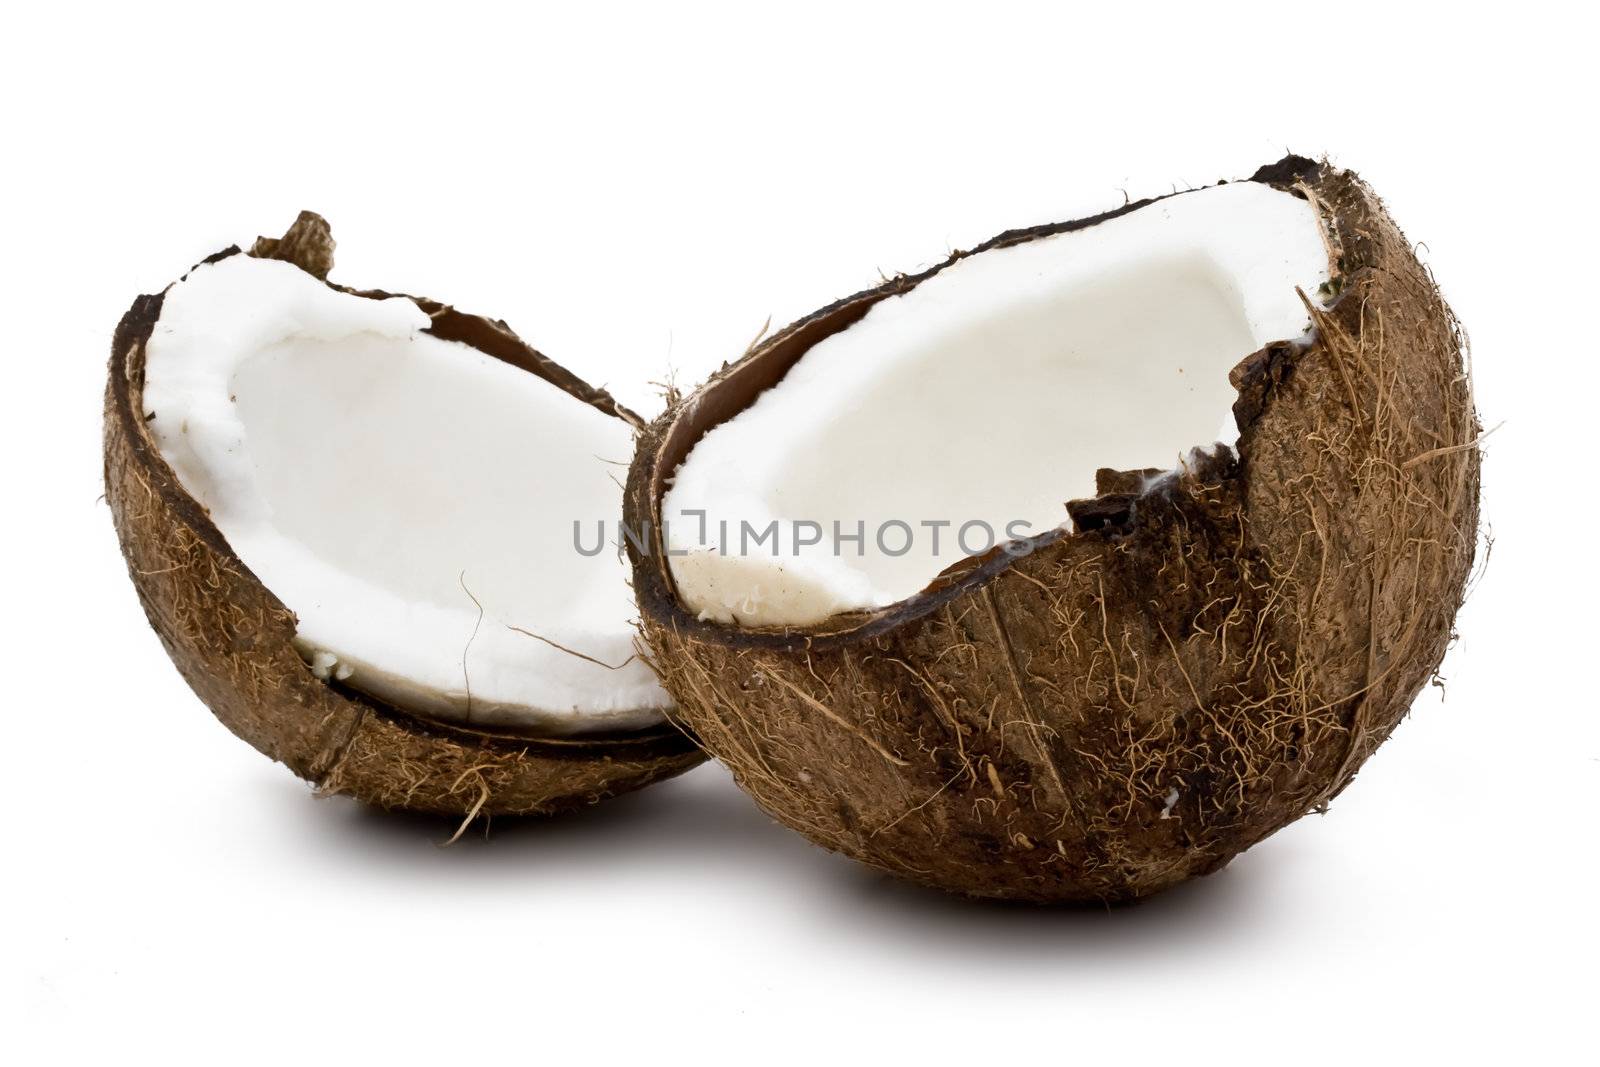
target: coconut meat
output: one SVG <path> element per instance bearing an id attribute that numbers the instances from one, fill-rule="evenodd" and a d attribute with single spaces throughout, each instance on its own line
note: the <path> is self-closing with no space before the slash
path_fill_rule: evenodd
<path id="1" fill-rule="evenodd" d="M 467 346 L 427 335 L 428 316 L 408 298 L 370 299 L 335 291 L 290 264 L 236 255 L 198 268 L 168 291 L 147 348 L 143 397 L 150 434 L 187 493 L 200 503 L 240 559 L 297 617 L 297 643 L 314 670 L 412 712 L 474 724 L 527 727 L 554 735 L 637 728 L 657 722 L 668 699 L 633 649 L 634 605 L 612 532 L 632 443 L 630 427 L 529 373 Z M 611 542 L 594 555 L 578 551 L 574 522 L 583 523 L 586 550 L 597 546 L 596 524 L 604 522 Z"/>
<path id="2" fill-rule="evenodd" d="M 1245 181 L 1177 195 L 1091 226 L 980 253 L 958 261 L 906 292 L 879 300 L 858 322 L 818 343 L 747 409 L 703 435 L 675 472 L 662 509 L 671 571 L 681 600 L 704 619 L 748 625 L 806 625 L 843 611 L 881 608 L 911 596 L 962 557 L 1066 524 L 1065 501 L 1095 495 L 1095 469 L 1174 469 L 1193 449 L 1236 444 L 1229 372 L 1240 360 L 1273 341 L 1297 337 L 1310 327 L 1298 289 L 1314 299 L 1331 272 L 1318 212 L 1307 200 L 1263 184 Z"/>

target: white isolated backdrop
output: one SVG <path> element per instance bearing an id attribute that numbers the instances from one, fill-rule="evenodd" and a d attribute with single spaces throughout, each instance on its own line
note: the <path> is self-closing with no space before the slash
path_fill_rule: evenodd
<path id="1" fill-rule="evenodd" d="M 1132 1059 L 1137 1062 L 1435 1062 L 1480 1055 L 1562 1064 L 1593 1056 L 1600 733 L 1592 689 L 1595 337 L 1591 30 L 1569 4 L 1425 8 L 1403 4 L 879 5 L 31 4 L 8 12 L 0 65 L 7 381 L 4 778 L 8 805 L 0 1043 L 10 1063 L 213 1062 L 860 1062 Z M 1213 876 L 1129 910 L 1072 912 L 973 905 L 897 884 L 811 846 L 761 815 L 716 766 L 576 816 L 494 827 L 441 850 L 452 826 L 324 799 L 226 733 L 187 690 L 142 619 L 99 494 L 99 397 L 112 326 L 136 293 L 158 290 L 205 253 L 284 228 L 303 206 L 329 216 L 340 244 L 336 280 L 429 294 L 507 319 L 530 341 L 646 412 L 660 409 L 652 380 L 691 385 L 759 333 L 898 270 L 913 270 L 1008 227 L 1078 216 L 1137 197 L 1246 174 L 1290 148 L 1359 169 L 1385 197 L 1470 331 L 1487 442 L 1485 512 L 1495 545 L 1443 674 L 1327 817 L 1307 817 Z"/>

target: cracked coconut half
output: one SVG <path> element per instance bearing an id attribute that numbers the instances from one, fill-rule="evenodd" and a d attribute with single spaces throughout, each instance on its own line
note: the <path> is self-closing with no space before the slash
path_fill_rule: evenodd
<path id="1" fill-rule="evenodd" d="M 106 425 L 107 496 L 147 614 L 186 678 L 223 721 L 253 745 L 325 788 L 389 806 L 448 812 L 539 812 L 574 806 L 681 771 L 698 761 L 694 749 L 662 716 L 669 698 L 633 649 L 633 605 L 624 564 L 613 547 L 579 549 L 574 526 L 613 518 L 638 418 L 520 341 L 505 325 L 412 297 L 346 289 L 326 282 L 333 246 L 324 221 L 307 212 L 284 238 L 213 256 L 157 296 L 139 298 L 119 328 L 113 350 Z"/>
<path id="2" fill-rule="evenodd" d="M 1350 172 L 1291 156 L 1242 181 L 1131 204 L 1101 216 L 1004 234 L 935 268 L 838 301 L 766 340 L 663 415 L 643 436 L 630 475 L 624 524 L 645 536 L 629 546 L 646 637 L 681 719 L 770 814 L 822 844 L 914 881 L 977 896 L 1080 903 L 1135 899 L 1219 867 L 1245 848 L 1333 797 L 1398 722 L 1442 658 L 1475 552 L 1479 454 L 1462 336 L 1429 275 L 1370 189 Z"/>

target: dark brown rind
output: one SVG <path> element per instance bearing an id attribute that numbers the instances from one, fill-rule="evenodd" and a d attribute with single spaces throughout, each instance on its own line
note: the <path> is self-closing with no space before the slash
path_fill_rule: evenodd
<path id="1" fill-rule="evenodd" d="M 980 897 L 1095 903 L 1136 899 L 1223 865 L 1236 854 L 1336 795 L 1399 721 L 1442 658 L 1476 550 L 1479 451 L 1462 335 L 1429 275 L 1372 193 L 1355 175 L 1291 156 L 1252 178 L 1305 195 L 1325 218 L 1340 297 L 1329 311 L 1308 308 L 1313 333 L 1248 356 L 1234 372 L 1241 437 L 1236 453 L 1196 454 L 1184 472 L 1160 481 L 1102 471 L 1099 499 L 1071 506 L 1077 526 L 954 567 L 922 594 L 881 611 L 836 617 L 814 627 L 747 630 L 695 620 L 678 602 L 659 542 L 659 506 L 667 479 L 698 437 L 754 400 L 818 340 L 856 321 L 874 301 L 914 286 L 944 266 L 845 299 L 775 335 L 657 420 L 642 438 L 629 479 L 624 522 L 657 536 L 650 555 L 630 546 L 647 645 L 684 722 L 769 813 L 820 844 L 914 881 Z M 1107 217 L 1003 235 L 985 249 L 1097 223 Z"/>
<path id="2" fill-rule="evenodd" d="M 682 772 L 705 758 L 682 731 L 669 725 L 635 733 L 578 739 L 560 739 L 482 731 L 426 720 L 375 699 L 317 679 L 294 648 L 295 618 L 235 554 L 200 506 L 184 490 L 148 436 L 141 402 L 144 347 L 160 314 L 162 294 L 138 297 L 115 331 L 103 423 L 107 499 L 133 582 L 147 616 L 185 680 L 229 730 L 328 794 L 345 794 L 382 807 L 448 814 L 544 814 L 580 807 Z M 435 321 L 429 332 L 464 342 L 546 378 L 581 400 L 625 419 L 633 414 L 517 339 L 507 326 L 418 299 Z M 323 245 L 301 241 L 314 252 Z"/>

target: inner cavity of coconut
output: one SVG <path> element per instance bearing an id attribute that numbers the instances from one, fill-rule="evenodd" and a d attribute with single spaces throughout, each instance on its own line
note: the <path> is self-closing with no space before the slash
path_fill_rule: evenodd
<path id="1" fill-rule="evenodd" d="M 681 601 L 703 619 L 747 625 L 806 625 L 845 611 L 881 608 L 910 597 L 963 557 L 1070 524 L 1064 502 L 1094 496 L 1096 468 L 1175 470 L 1193 450 L 1237 443 L 1229 372 L 1241 359 L 1274 341 L 1299 337 L 1310 325 L 1297 287 L 1313 299 L 1331 275 L 1321 219 L 1305 198 L 1247 181 L 1173 196 L 1093 226 L 970 255 L 901 294 L 880 300 L 857 322 L 817 344 L 751 406 L 702 436 L 676 471 L 661 508 L 671 569 Z"/>
<path id="2" fill-rule="evenodd" d="M 198 268 L 169 291 L 147 347 L 144 404 L 152 437 L 186 491 L 200 503 L 241 560 L 297 617 L 297 644 L 315 671 L 413 712 L 473 724 L 528 727 L 556 735 L 643 727 L 658 722 L 668 697 L 633 651 L 633 606 L 625 567 L 612 543 L 592 555 L 576 548 L 574 521 L 589 531 L 588 551 L 596 548 L 595 526 L 620 511 L 620 481 L 633 447 L 630 427 L 535 376 L 472 348 L 423 333 L 429 317 L 408 298 L 369 299 L 334 291 L 290 264 L 235 255 Z"/>

